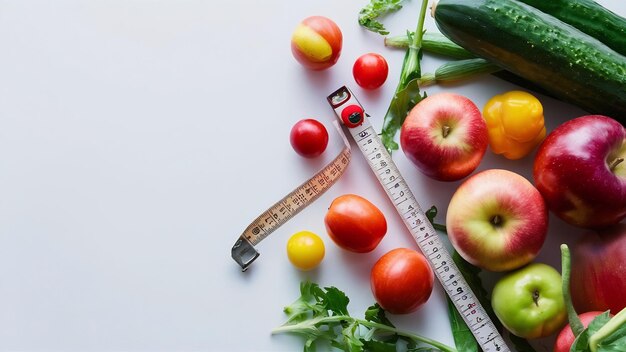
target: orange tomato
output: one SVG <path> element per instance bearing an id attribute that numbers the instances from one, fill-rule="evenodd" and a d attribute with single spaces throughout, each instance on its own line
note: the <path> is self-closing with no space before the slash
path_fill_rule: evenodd
<path id="1" fill-rule="evenodd" d="M 359 253 L 369 252 L 376 248 L 386 233 L 387 229 L 387 225 L 386 220 L 382 212 L 373 204 L 364 198 L 353 194 L 347 194 L 337 198 L 332 202 L 324 219 L 327 231 L 331 239 L 340 247 L 346 250 Z"/>

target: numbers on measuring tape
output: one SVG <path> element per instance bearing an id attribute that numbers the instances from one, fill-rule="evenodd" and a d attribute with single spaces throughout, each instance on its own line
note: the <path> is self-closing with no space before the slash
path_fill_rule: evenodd
<path id="1" fill-rule="evenodd" d="M 293 217 L 300 211 L 315 200 L 335 183 L 343 173 L 350 162 L 351 152 L 349 144 L 339 125 L 335 123 L 345 146 L 338 156 L 316 174 L 280 200 L 256 218 L 244 231 L 231 249 L 231 256 L 240 266 L 244 272 L 259 255 L 254 246 L 271 234 L 276 229 Z"/>
<path id="2" fill-rule="evenodd" d="M 410 233 L 429 262 L 434 272 L 444 289 L 474 335 L 481 348 L 486 352 L 501 351 L 506 352 L 510 351 L 460 272 L 415 198 L 380 139 L 367 119 L 363 117 L 359 124 L 346 126 L 378 180 L 401 216 Z M 364 111 L 357 99 L 348 88 L 342 87 L 328 97 L 328 101 L 341 122 L 344 109 Z"/>

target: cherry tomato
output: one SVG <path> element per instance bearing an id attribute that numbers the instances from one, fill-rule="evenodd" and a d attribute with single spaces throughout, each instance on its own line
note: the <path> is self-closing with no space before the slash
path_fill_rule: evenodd
<path id="1" fill-rule="evenodd" d="M 398 248 L 388 252 L 377 261 L 371 270 L 370 283 L 373 295 L 380 306 L 392 314 L 405 314 L 413 312 L 428 300 L 433 290 L 434 273 L 423 255 L 416 251 L 405 248 Z"/>
<path id="2" fill-rule="evenodd" d="M 302 270 L 310 270 L 318 266 L 324 257 L 325 253 L 325 247 L 321 238 L 315 234 L 309 231 L 300 231 L 291 236 L 287 243 L 287 252 L 290 262 L 296 267 Z"/>
<path id="3" fill-rule="evenodd" d="M 375 89 L 381 86 L 385 82 L 388 75 L 388 65 L 383 56 L 375 53 L 368 53 L 359 57 L 354 64 L 353 69 L 353 75 L 358 85 L 366 89 Z"/>
<path id="4" fill-rule="evenodd" d="M 386 233 L 387 229 L 387 225 L 386 220 L 382 212 L 373 204 L 364 198 L 352 194 L 348 194 L 339 197 L 334 200 L 328 210 L 324 220 L 327 231 L 331 239 L 340 247 L 346 250 L 359 253 L 369 252 L 375 249 Z"/>
<path id="5" fill-rule="evenodd" d="M 301 156 L 309 158 L 317 157 L 324 152 L 327 146 L 329 137 L 326 128 L 318 121 L 314 119 L 304 119 L 299 121 L 292 127 L 290 135 L 290 142 L 294 150 Z"/>
<path id="6" fill-rule="evenodd" d="M 340 28 L 331 19 L 321 16 L 312 16 L 306 18 L 297 26 L 292 35 L 291 42 L 291 47 L 292 53 L 295 58 L 300 64 L 309 69 L 316 70 L 324 70 L 334 65 L 337 61 L 340 55 L 342 47 L 342 34 Z"/>

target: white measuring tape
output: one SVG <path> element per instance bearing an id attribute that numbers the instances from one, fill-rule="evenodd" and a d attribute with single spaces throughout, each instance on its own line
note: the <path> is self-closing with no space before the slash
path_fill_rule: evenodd
<path id="1" fill-rule="evenodd" d="M 488 352 L 497 351 L 506 352 L 510 351 L 498 331 L 453 261 L 451 256 L 439 238 L 437 233 L 421 208 L 376 132 L 367 118 L 363 108 L 356 98 L 348 88 L 344 86 L 330 95 L 327 99 L 339 119 L 348 129 L 372 170 L 383 187 L 421 250 L 429 262 L 444 289 L 472 332 L 483 351 Z"/>

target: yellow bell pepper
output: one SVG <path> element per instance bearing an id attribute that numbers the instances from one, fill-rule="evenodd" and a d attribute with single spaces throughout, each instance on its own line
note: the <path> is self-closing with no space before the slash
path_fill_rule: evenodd
<path id="1" fill-rule="evenodd" d="M 543 107 L 536 97 L 526 92 L 520 91 L 510 91 L 503 94 L 492 97 L 486 104 L 483 111 L 483 116 L 487 124 L 490 147 L 494 153 L 499 154 L 511 160 L 519 159 L 529 154 L 546 137 L 546 129 L 544 124 Z"/>

